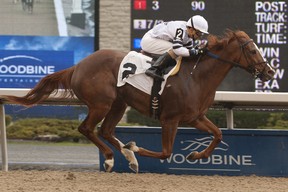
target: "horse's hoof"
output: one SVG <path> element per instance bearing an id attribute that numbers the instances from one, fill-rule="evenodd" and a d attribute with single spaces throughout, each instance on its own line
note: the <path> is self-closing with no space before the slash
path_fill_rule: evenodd
<path id="1" fill-rule="evenodd" d="M 130 169 L 136 173 L 138 173 L 139 169 L 139 168 L 138 164 L 130 163 L 129 166 Z"/>
<path id="2" fill-rule="evenodd" d="M 199 154 L 197 153 L 199 152 L 196 151 L 192 152 L 187 156 L 186 157 L 187 160 L 196 160 L 197 158 L 196 159 L 196 154 Z"/>
<path id="3" fill-rule="evenodd" d="M 104 168 L 106 172 L 111 172 L 114 165 L 114 159 L 109 159 L 105 160 L 105 161 L 103 165 Z"/>
<path id="4" fill-rule="evenodd" d="M 112 166 L 111 168 L 108 164 L 104 163 L 103 164 L 103 165 L 105 172 L 111 172 L 112 168 Z"/>

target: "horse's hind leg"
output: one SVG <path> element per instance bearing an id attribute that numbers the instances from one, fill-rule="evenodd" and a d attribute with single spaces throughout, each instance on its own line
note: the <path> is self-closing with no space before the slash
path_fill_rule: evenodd
<path id="1" fill-rule="evenodd" d="M 94 131 L 96 126 L 105 116 L 108 110 L 107 110 L 100 108 L 92 108 L 94 109 L 89 108 L 89 112 L 87 117 L 86 118 L 80 125 L 78 128 L 79 132 L 81 133 L 88 139 L 96 145 L 103 154 L 106 160 L 105 159 L 104 167 L 107 172 L 111 171 L 114 165 L 113 151 L 102 141 L 100 140 Z"/>
<path id="2" fill-rule="evenodd" d="M 122 100 L 118 99 L 116 100 L 115 100 L 111 108 L 111 109 L 106 116 L 101 126 L 100 130 L 98 130 L 98 134 L 108 141 L 110 143 L 118 150 L 122 153 L 129 162 L 129 166 L 133 171 L 137 173 L 139 168 L 137 159 L 136 158 L 133 151 L 130 150 L 122 147 L 124 147 L 124 145 L 120 140 L 115 137 L 115 127 L 119 121 L 120 121 L 124 114 L 127 107 L 127 106 Z"/>

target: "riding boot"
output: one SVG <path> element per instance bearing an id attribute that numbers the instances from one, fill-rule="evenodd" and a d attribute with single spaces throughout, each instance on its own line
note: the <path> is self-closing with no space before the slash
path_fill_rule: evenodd
<path id="1" fill-rule="evenodd" d="M 158 58 L 155 62 L 150 68 L 146 70 L 145 74 L 153 78 L 156 78 L 161 80 L 164 81 L 164 79 L 162 75 L 162 70 L 168 66 L 172 62 L 174 62 L 174 60 L 168 52 L 166 52 Z"/>

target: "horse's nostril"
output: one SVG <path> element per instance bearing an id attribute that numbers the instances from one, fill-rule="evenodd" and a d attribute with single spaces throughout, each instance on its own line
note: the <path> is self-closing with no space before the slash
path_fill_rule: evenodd
<path id="1" fill-rule="evenodd" d="M 274 70 L 269 70 L 268 72 L 269 76 L 274 76 L 275 72 Z"/>

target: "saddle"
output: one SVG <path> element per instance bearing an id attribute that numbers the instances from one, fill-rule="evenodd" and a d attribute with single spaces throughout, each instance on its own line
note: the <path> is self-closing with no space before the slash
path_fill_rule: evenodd
<path id="1" fill-rule="evenodd" d="M 175 68 L 171 74 L 169 75 L 172 76 L 178 73 L 180 68 L 180 65 L 182 61 L 182 57 L 178 57 L 176 60 L 176 68 L 175 65 L 172 65 L 170 66 L 165 69 L 164 70 L 163 72 L 164 74 L 168 74 L 172 68 L 173 70 L 174 66 Z M 143 50 L 141 50 L 140 53 L 147 56 L 152 58 L 152 61 L 148 63 L 150 63 L 152 66 L 153 64 L 161 55 L 159 54 L 155 54 L 147 52 Z"/>

